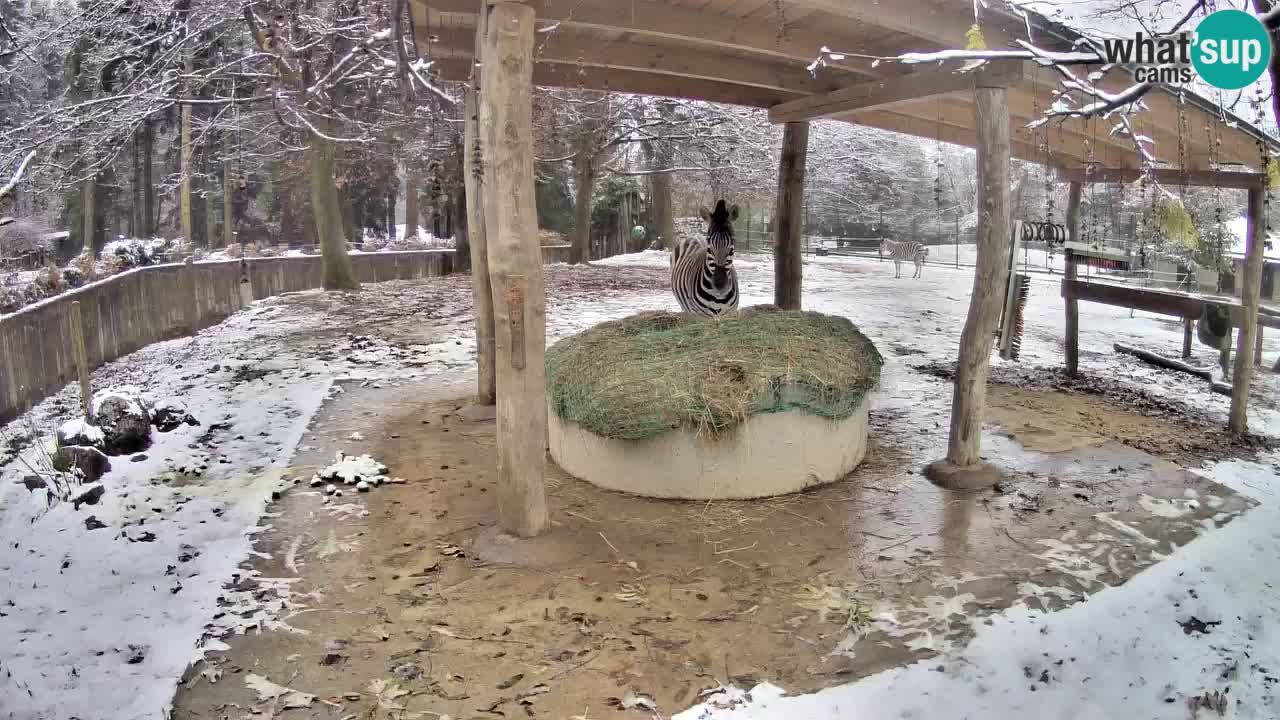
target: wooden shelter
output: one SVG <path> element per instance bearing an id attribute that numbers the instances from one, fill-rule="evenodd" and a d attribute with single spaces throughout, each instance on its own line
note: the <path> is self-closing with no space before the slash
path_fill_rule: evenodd
<path id="1" fill-rule="evenodd" d="M 798 308 L 801 299 L 800 222 L 809 120 L 837 119 L 977 149 L 980 218 L 974 291 L 959 351 L 948 456 L 935 475 L 958 483 L 982 480 L 979 443 L 992 337 L 1003 297 L 1000 280 L 1008 251 L 1008 170 L 1011 157 L 1052 165 L 1071 183 L 1075 217 L 1082 183 L 1135 178 L 1144 161 L 1131 138 L 1112 133 L 1112 120 L 1077 118 L 1055 121 L 1048 132 L 1025 127 L 1048 109 L 1060 79 L 1058 71 L 1024 59 L 995 59 L 976 72 L 958 73 L 958 62 L 907 63 L 867 59 L 964 48 L 975 7 L 966 0 L 591 0 L 411 0 L 419 51 L 446 80 L 470 81 L 467 116 L 468 200 L 477 306 L 481 400 L 497 397 L 501 518 L 504 529 L 528 536 L 546 527 L 541 462 L 546 426 L 543 380 L 544 304 L 533 203 L 530 84 L 665 96 L 766 108 L 772 120 L 786 125 L 778 191 L 777 303 Z M 1241 348 L 1251 347 L 1256 329 L 1262 242 L 1261 212 L 1264 183 L 1260 143 L 1272 144 L 1265 135 L 1200 98 L 1158 88 L 1145 95 L 1146 109 L 1132 123 L 1161 182 L 1248 189 L 1253 223 L 1242 296 Z M 1046 50 L 1069 51 L 1078 35 L 1034 13 L 1026 15 L 996 0 L 977 20 L 989 49 L 1017 49 L 1020 38 Z M 1243 432 L 1249 372 L 1237 372 L 1231 426 Z M 1132 85 L 1132 79 L 1117 69 L 1098 87 L 1112 94 Z M 807 67 L 825 47 L 847 55 L 810 72 Z M 1076 297 L 1068 295 L 1067 328 L 1074 328 Z"/>

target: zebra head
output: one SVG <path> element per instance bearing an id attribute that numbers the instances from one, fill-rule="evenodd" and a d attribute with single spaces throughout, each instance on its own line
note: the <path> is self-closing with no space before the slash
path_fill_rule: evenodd
<path id="1" fill-rule="evenodd" d="M 889 244 L 889 240 L 886 238 L 882 238 L 881 242 L 878 248 L 879 259 L 883 259 L 885 257 L 886 253 L 890 252 Z"/>
<path id="2" fill-rule="evenodd" d="M 708 250 L 706 254 L 706 270 L 711 275 L 714 287 L 722 288 L 728 283 L 728 274 L 732 267 L 735 243 L 732 224 L 738 217 L 738 205 L 728 207 L 722 198 L 717 204 L 714 211 L 708 211 L 705 207 L 701 209 L 701 218 L 708 223 L 706 239 Z"/>

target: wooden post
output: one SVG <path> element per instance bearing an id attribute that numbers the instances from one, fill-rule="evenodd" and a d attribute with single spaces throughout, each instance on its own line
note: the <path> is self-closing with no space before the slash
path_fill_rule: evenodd
<path id="1" fill-rule="evenodd" d="M 802 302 L 802 240 L 803 204 L 809 128 L 809 122 L 786 122 L 781 153 L 775 216 L 776 242 L 774 253 L 775 269 L 775 306 L 785 310 L 800 310 Z"/>
<path id="2" fill-rule="evenodd" d="M 1256 337 L 1254 345 L 1254 350 L 1253 361 L 1255 366 L 1260 367 L 1262 366 L 1262 354 L 1263 346 L 1264 326 L 1259 324 L 1256 328 Z"/>
<path id="3" fill-rule="evenodd" d="M 1181 357 L 1185 359 L 1191 357 L 1193 347 L 1194 321 L 1189 318 L 1184 318 L 1182 354 Z"/>
<path id="4" fill-rule="evenodd" d="M 1065 298 L 1065 338 L 1066 372 L 1069 377 L 1078 377 L 1079 338 L 1078 323 L 1079 319 L 1078 302 L 1074 297 Z M 1068 238 L 1071 242 L 1077 242 L 1079 235 L 1079 213 L 1082 190 L 1081 182 L 1073 181 L 1069 183 L 1068 203 L 1066 211 Z M 1076 280 L 1076 270 L 1072 250 L 1064 249 L 1064 281 L 1068 282 Z"/>
<path id="5" fill-rule="evenodd" d="M 90 371 L 88 363 L 82 318 L 81 305 L 79 301 L 73 301 L 71 305 L 70 319 L 73 354 L 79 378 L 83 416 L 86 422 L 91 422 L 91 396 Z"/>
<path id="6" fill-rule="evenodd" d="M 477 347 L 477 381 L 476 402 L 481 405 L 492 405 L 496 402 L 494 304 L 490 279 L 485 228 L 484 193 L 484 179 L 480 153 L 479 110 L 477 100 L 477 83 L 473 81 L 465 89 L 464 112 L 464 134 L 465 138 L 464 165 L 467 221 L 470 245 L 471 267 Z M 416 213 L 416 202 L 410 206 Z"/>
<path id="7" fill-rule="evenodd" d="M 182 274 L 182 282 L 186 285 L 185 304 L 185 320 L 191 335 L 196 335 L 199 331 L 198 290 L 195 276 L 193 256 L 189 256 L 185 259 Z"/>
<path id="8" fill-rule="evenodd" d="M 1007 89 L 1003 87 L 984 87 L 981 77 L 975 90 L 976 107 L 978 200 L 977 255 L 973 290 L 967 317 L 960 343 L 955 379 L 947 458 L 929 465 L 925 474 L 936 483 L 948 488 L 972 488 L 989 486 L 1000 478 L 1000 471 L 981 462 L 980 452 L 986 390 L 994 330 L 998 321 L 1005 284 L 1002 279 L 1009 263 L 1009 200 L 1010 126 Z"/>
<path id="9" fill-rule="evenodd" d="M 1265 237 L 1264 192 L 1263 188 L 1253 188 L 1248 191 L 1248 239 L 1241 291 L 1241 301 L 1243 308 L 1243 322 L 1238 332 L 1237 344 L 1229 421 L 1229 429 L 1237 434 L 1247 432 L 1247 409 L 1252 370 L 1252 350 L 1258 331 L 1257 323 Z"/>
<path id="10" fill-rule="evenodd" d="M 530 6 L 514 2 L 497 2 L 490 7 L 484 35 L 479 127 L 483 133 L 485 234 L 492 251 L 488 254 L 494 309 L 496 350 L 498 502 L 501 529 L 527 538 L 543 532 L 549 526 L 543 478 L 547 440 L 545 374 L 545 301 L 541 255 L 536 222 L 532 120 L 532 90 L 534 11 Z"/>

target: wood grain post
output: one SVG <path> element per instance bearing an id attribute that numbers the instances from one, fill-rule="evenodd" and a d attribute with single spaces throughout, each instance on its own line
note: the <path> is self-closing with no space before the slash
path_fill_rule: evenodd
<path id="1" fill-rule="evenodd" d="M 982 463 L 980 453 L 986 389 L 995 330 L 1000 314 L 1005 285 L 1002 280 L 1009 261 L 1009 203 L 1010 125 L 1007 87 L 984 87 L 980 79 L 975 91 L 976 107 L 978 193 L 977 258 L 972 296 L 959 347 L 946 460 L 931 464 L 925 472 L 934 483 L 953 488 L 971 488 L 989 485 L 1000 478 L 999 470 Z"/>
<path id="2" fill-rule="evenodd" d="M 1181 357 L 1184 359 L 1190 358 L 1192 354 L 1194 330 L 1194 321 L 1189 318 L 1183 318 L 1183 341 Z"/>
<path id="3" fill-rule="evenodd" d="M 1252 349 L 1258 332 L 1258 320 L 1266 222 L 1264 215 L 1264 189 L 1253 188 L 1248 191 L 1248 239 L 1241 291 L 1241 302 L 1243 310 L 1243 321 L 1238 333 L 1229 422 L 1229 429 L 1237 434 L 1247 432 L 1247 408 L 1253 361 Z"/>
<path id="4" fill-rule="evenodd" d="M 194 335 L 199 332 L 198 290 L 194 267 L 194 260 L 192 256 L 188 256 L 185 260 L 181 273 L 182 283 L 185 287 L 184 298 L 185 305 L 184 314 L 189 334 Z"/>
<path id="5" fill-rule="evenodd" d="M 1065 340 L 1066 372 L 1069 377 L 1077 377 L 1079 373 L 1079 316 L 1077 299 L 1073 296 L 1065 298 Z M 1081 183 L 1073 180 L 1069 185 L 1068 202 L 1066 212 L 1068 239 L 1072 242 L 1077 242 L 1079 235 L 1079 216 L 1082 188 Z M 1076 267 L 1072 251 L 1067 248 L 1064 252 L 1064 277 L 1066 281 L 1076 280 Z"/>
<path id="6" fill-rule="evenodd" d="M 474 78 L 465 90 L 464 111 L 464 179 L 471 262 L 471 269 L 477 349 L 477 375 L 476 402 L 481 405 L 493 405 L 496 400 L 494 318 L 494 308 L 488 261 L 488 249 L 485 232 L 484 195 L 484 179 L 480 153 L 479 109 L 477 98 L 478 78 Z M 477 44 L 483 38 L 478 35 Z"/>
<path id="7" fill-rule="evenodd" d="M 545 372 L 545 295 L 534 198 L 534 163 L 532 125 L 532 86 L 534 18 L 533 7 L 515 2 L 497 2 L 490 7 L 484 34 L 479 127 L 483 133 L 485 235 L 489 244 L 488 263 L 492 285 L 496 352 L 498 501 L 501 529 L 524 538 L 542 533 L 549 524 L 544 491 L 544 469 L 547 435 Z"/>
<path id="8" fill-rule="evenodd" d="M 80 384 L 82 412 L 86 422 L 91 422 L 91 402 L 92 392 L 82 317 L 81 303 L 73 300 L 70 311 L 70 329 L 74 359 Z"/>
<path id="9" fill-rule="evenodd" d="M 776 240 L 774 252 L 775 270 L 775 306 L 785 310 L 800 310 L 802 303 L 802 228 L 804 208 L 804 192 L 809 130 L 809 122 L 786 122 L 781 153 L 775 216 Z"/>

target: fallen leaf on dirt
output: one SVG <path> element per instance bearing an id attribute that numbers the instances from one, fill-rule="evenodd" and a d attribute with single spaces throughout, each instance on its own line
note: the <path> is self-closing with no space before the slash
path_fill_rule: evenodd
<path id="1" fill-rule="evenodd" d="M 516 696 L 516 701 L 527 706 L 533 704 L 536 696 L 548 693 L 550 690 L 549 686 L 542 684 L 538 684 L 521 693 Z"/>
<path id="2" fill-rule="evenodd" d="M 250 673 L 245 678 L 245 685 L 257 694 L 259 701 L 275 703 L 278 708 L 284 710 L 309 707 L 315 700 L 316 696 L 273 683 L 264 677 Z"/>
<path id="3" fill-rule="evenodd" d="M 524 673 L 519 673 L 497 684 L 497 689 L 504 690 L 512 687 L 521 681 L 524 677 Z"/>
<path id="4" fill-rule="evenodd" d="M 821 587 L 806 584 L 796 598 L 797 604 L 804 608 L 819 612 L 823 622 L 831 618 L 842 621 L 844 628 L 853 628 L 868 625 L 870 621 L 870 608 L 857 597 L 851 586 L 845 585 L 839 586 L 829 585 Z"/>
<path id="5" fill-rule="evenodd" d="M 657 706 L 654 700 L 647 696 L 638 694 L 631 690 L 628 690 L 622 699 L 613 698 L 609 698 L 608 703 L 612 706 L 622 710 L 644 709 L 653 712 L 657 712 Z"/>
<path id="6" fill-rule="evenodd" d="M 398 698 L 411 694 L 406 690 L 402 689 L 397 683 L 380 678 L 371 681 L 368 686 L 370 693 L 374 696 L 378 708 L 388 710 L 404 710 L 403 706 L 395 702 Z"/>
<path id="7" fill-rule="evenodd" d="M 443 555 L 447 557 L 464 558 L 466 553 L 458 546 L 450 543 L 442 542 L 437 542 L 437 550 Z"/>
<path id="8" fill-rule="evenodd" d="M 620 585 L 620 592 L 612 594 L 616 599 L 630 606 L 637 607 L 647 607 L 648 603 L 647 592 L 644 586 L 639 584 L 633 585 L 624 583 Z"/>

